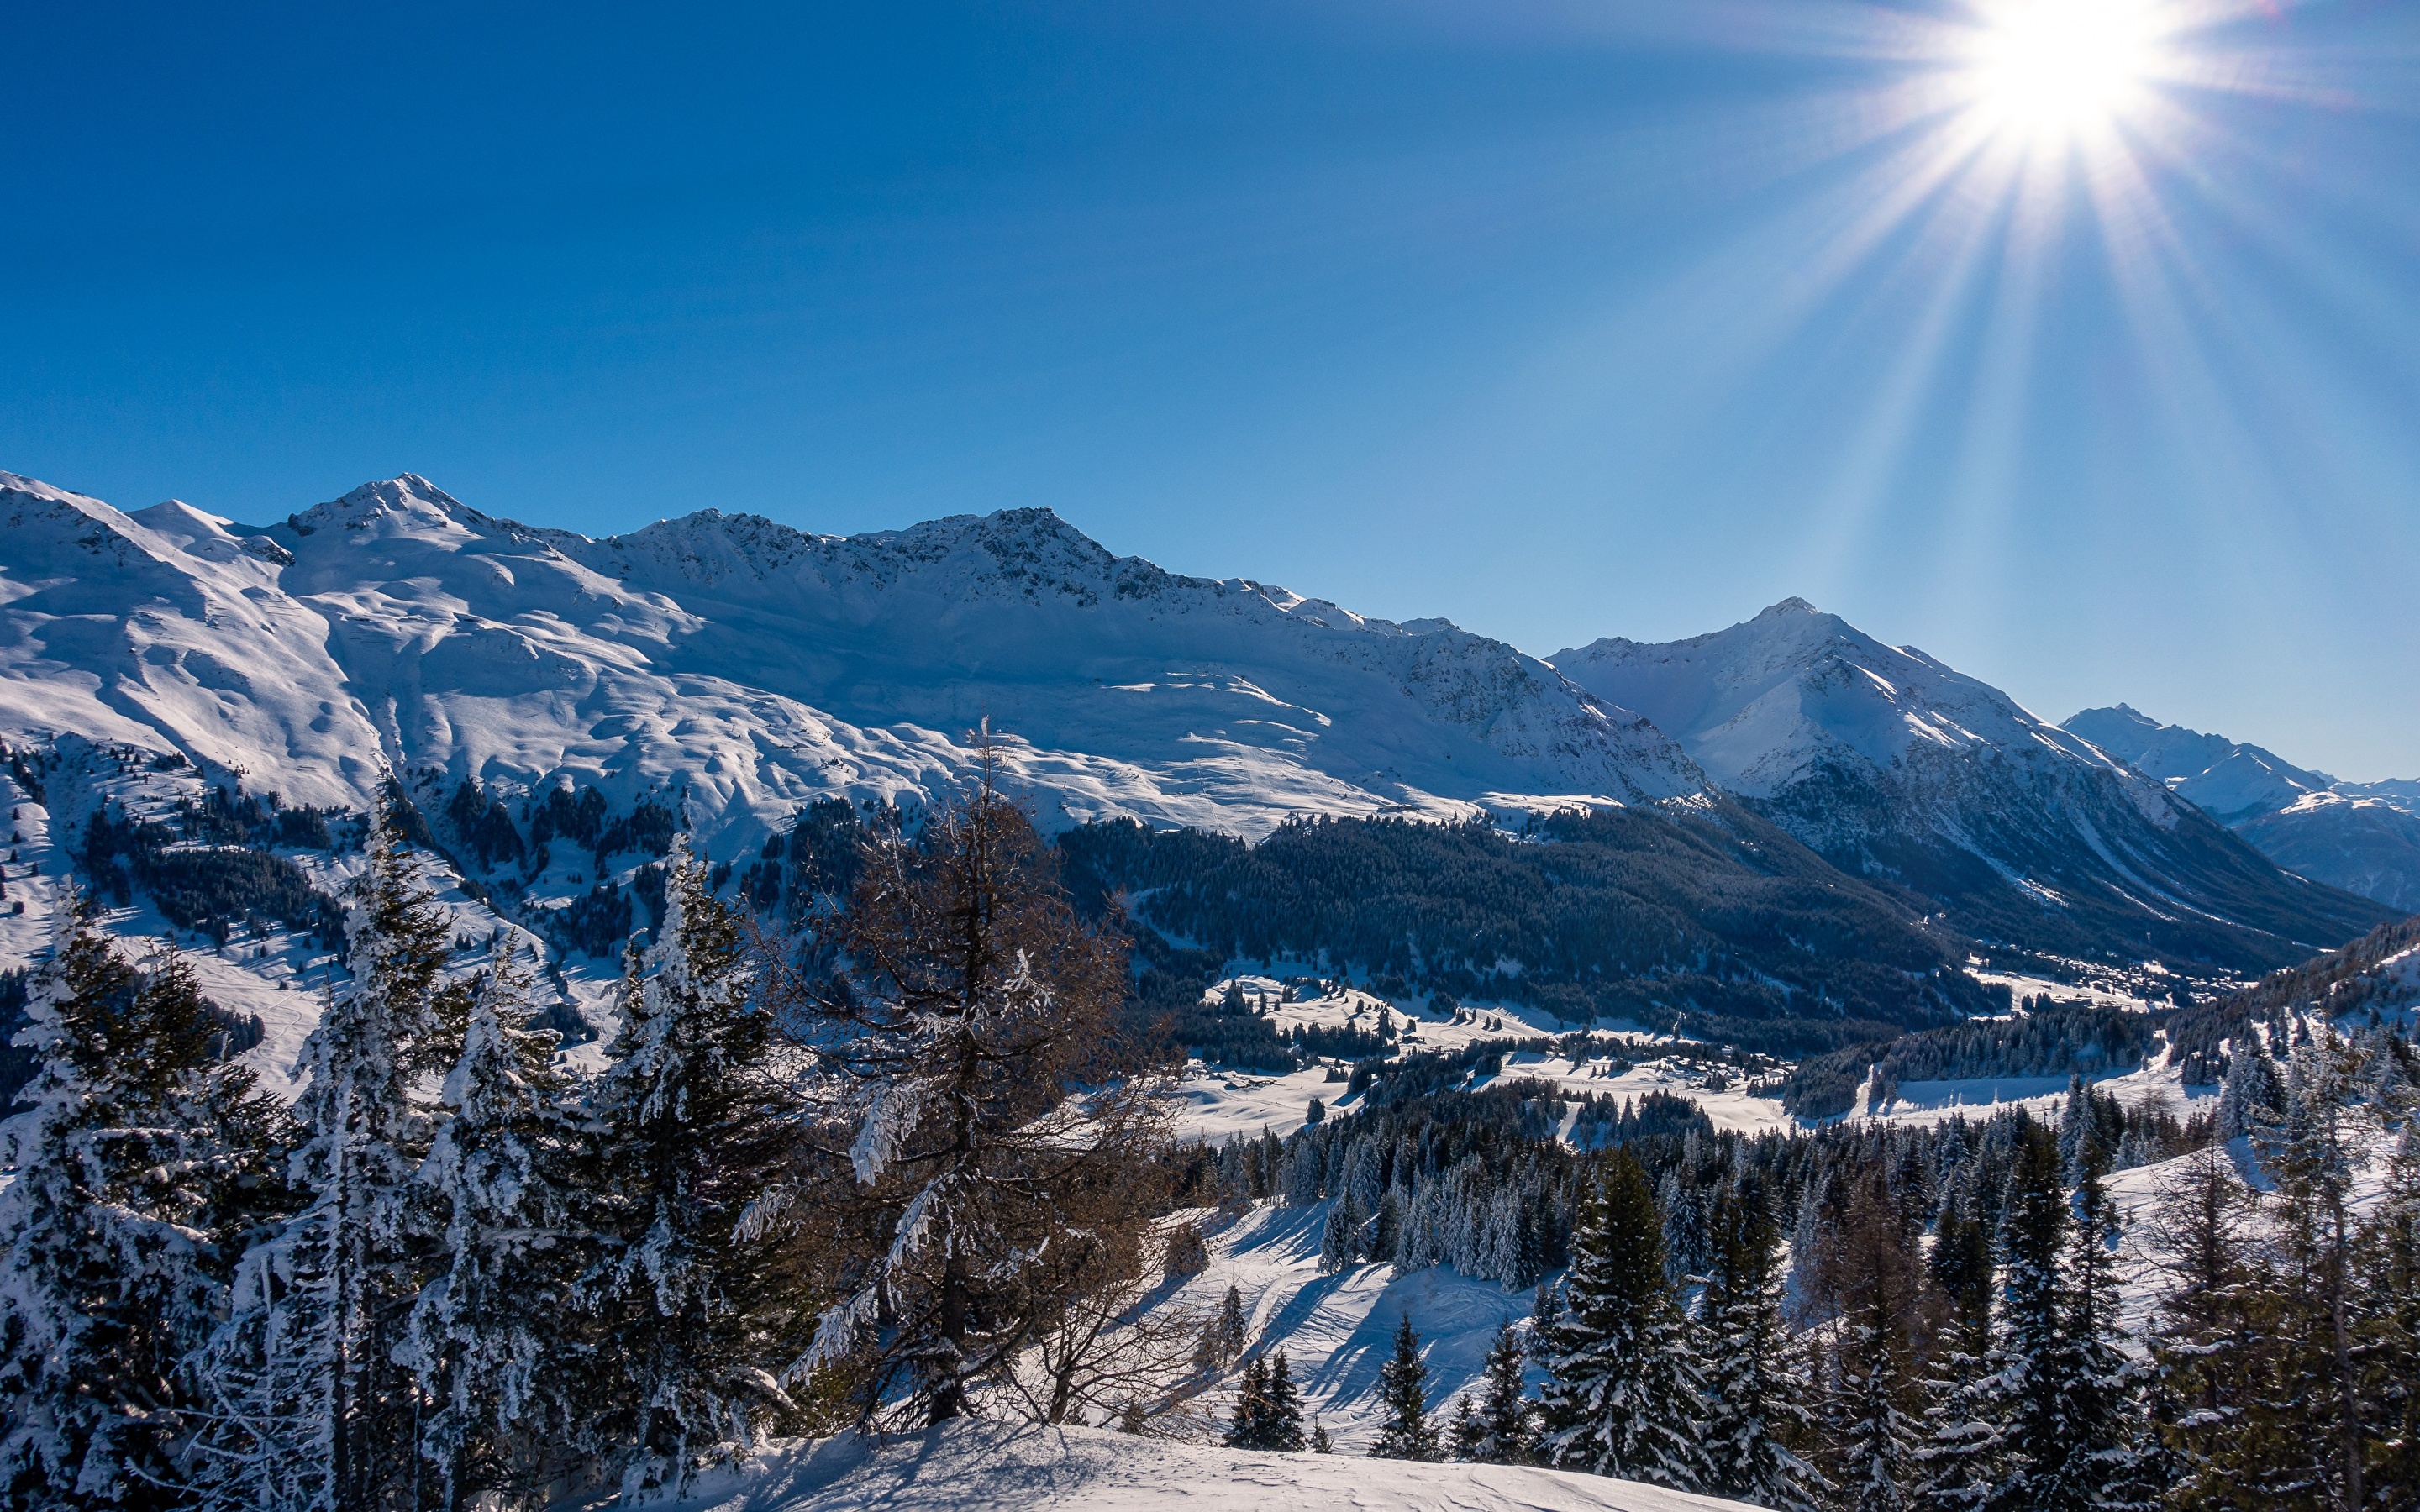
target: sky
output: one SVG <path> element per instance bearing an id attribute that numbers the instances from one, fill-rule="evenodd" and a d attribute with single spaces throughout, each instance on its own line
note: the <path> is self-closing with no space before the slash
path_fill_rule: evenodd
<path id="1" fill-rule="evenodd" d="M 2420 775 L 2420 11 L 2406 0 L 1918 0 L 1889 7 L 1807 0 L 1344 0 L 749 6 L 0 8 L 10 90 L 0 136 L 0 466 L 134 508 L 170 497 L 256 522 L 409 470 L 489 513 L 599 534 L 709 506 L 841 533 L 1045 504 L 1109 547 L 1188 574 L 1259 579 L 1391 619 L 1441 615 L 1543 656 L 1609 634 L 1660 640 L 1717 629 L 1793 594 L 1995 684 L 2049 717 L 2117 700 L 2355 779 Z M 2077 5 L 2135 29 L 2054 25 Z"/>

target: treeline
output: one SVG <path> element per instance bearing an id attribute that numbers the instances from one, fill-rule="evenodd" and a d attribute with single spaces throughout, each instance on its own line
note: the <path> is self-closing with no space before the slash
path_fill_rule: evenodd
<path id="1" fill-rule="evenodd" d="M 11 1505 L 410 1509 L 543 1504 L 598 1487 L 638 1495 L 752 1449 L 768 1434 L 1016 1410 L 1051 1422 L 1163 1414 L 1199 1374 L 1190 1318 L 1125 1327 L 1168 1257 L 1157 1226 L 1178 1185 L 1143 1058 L 1118 1030 L 1124 954 L 1056 890 L 1051 853 L 1014 807 L 987 787 L 860 855 L 860 883 L 819 918 L 801 949 L 757 949 L 675 839 L 654 940 L 627 956 L 615 1036 L 593 1079 L 562 1071 L 508 935 L 478 971 L 451 968 L 448 927 L 387 805 L 346 917 L 350 974 L 304 1049 L 305 1091 L 289 1113 L 216 1052 L 208 1008 L 174 959 L 146 975 L 73 909 L 25 1004 L 39 1069 L 0 1141 L 18 1178 L 0 1192 L 0 1489 Z"/>
<path id="2" fill-rule="evenodd" d="M 2152 1015 L 2111 1007 L 2040 1008 L 2015 1017 L 1980 1019 L 1908 1034 L 1886 1042 L 1858 1046 L 1806 1058 L 1784 1080 L 1781 1092 L 1785 1107 L 1803 1118 L 1835 1117 L 1850 1111 L 1855 1091 L 1873 1074 L 1869 1097 L 1876 1107 L 1892 1099 L 1900 1082 L 2106 1074 L 2141 1066 L 2154 1042 Z"/>
<path id="3" fill-rule="evenodd" d="M 176 927 L 203 933 L 222 949 L 240 933 L 259 937 L 274 923 L 318 938 L 331 949 L 338 930 L 336 910 L 290 860 L 256 846 L 263 835 L 278 835 L 287 815 L 306 815 L 312 832 L 325 839 L 325 816 L 318 810 L 286 810 L 247 797 L 240 806 L 227 799 L 224 789 L 212 788 L 210 802 L 180 805 L 177 825 L 135 818 L 115 803 L 104 803 L 86 825 L 76 858 L 88 886 L 120 908 L 131 903 L 133 887 L 140 885 Z"/>
<path id="4" fill-rule="evenodd" d="M 2239 993 L 2164 1016 L 2173 1061 L 2183 1068 L 2188 1084 L 2218 1084 L 2229 1073 L 2228 1046 L 2244 1043 L 2256 1026 L 2270 1038 L 2293 1033 L 2314 1015 L 2375 1024 L 2420 1006 L 2420 981 L 2381 970 L 2386 961 L 2420 945 L 2420 917 L 2382 926 L 2346 946 L 2291 968 L 2274 972 Z"/>
<path id="5" fill-rule="evenodd" d="M 1925 931 L 1883 893 L 1845 879 L 1778 830 L 1741 810 L 1712 815 L 1568 812 L 1536 819 L 1518 840 L 1483 824 L 1447 825 L 1399 820 L 1291 821 L 1257 845 L 1190 830 L 1155 832 L 1130 820 L 1087 825 L 1060 837 L 1078 890 L 1131 898 L 1141 918 L 1219 957 L 1317 959 L 1421 993 L 1526 1003 L 1576 1023 L 1622 1018 L 1774 1052 L 1821 1051 L 2006 1008 L 2006 996 L 1967 976 L 1957 943 Z"/>

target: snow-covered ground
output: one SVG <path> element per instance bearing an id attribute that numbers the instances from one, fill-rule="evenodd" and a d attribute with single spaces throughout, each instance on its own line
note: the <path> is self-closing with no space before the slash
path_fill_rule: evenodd
<path id="1" fill-rule="evenodd" d="M 1800 1127 L 1776 1098 L 1751 1093 L 1745 1076 L 1698 1065 L 1685 1057 L 1691 1041 L 1637 1028 L 1598 1026 L 1588 1032 L 1597 1055 L 1514 1052 L 1495 1079 L 1544 1082 L 1576 1097 L 1602 1095 L 1629 1100 L 1655 1090 L 1695 1102 L 1718 1128 L 1754 1134 Z M 1502 1003 L 1468 1004 L 1448 1013 L 1421 1012 L 1346 982 L 1303 987 L 1300 977 L 1240 973 L 1211 984 L 1203 1002 L 1216 1003 L 1233 990 L 1265 1007 L 1264 1015 L 1281 1035 L 1297 1027 L 1377 1031 L 1382 1009 L 1397 1037 L 1392 1054 L 1460 1050 L 1472 1044 L 1559 1039 L 1571 1026 L 1535 1009 Z M 1319 1101 L 1328 1115 L 1351 1112 L 1358 1103 L 1341 1077 L 1345 1061 L 1279 1074 L 1230 1071 L 1196 1062 L 1187 1069 L 1179 1088 L 1178 1130 L 1184 1136 L 1219 1140 L 1234 1135 L 1290 1134 L 1308 1121 L 1310 1103 Z"/>
<path id="2" fill-rule="evenodd" d="M 1053 1428 L 970 1422 L 888 1441 L 845 1437 L 781 1446 L 746 1464 L 706 1475 L 667 1512 L 1141 1512 L 1178 1506 L 1192 1512 L 1309 1512 L 1350 1507 L 1357 1512 L 1741 1512 L 1742 1504 L 1575 1473 L 1516 1468 L 1376 1460 L 1354 1454 L 1261 1454 L 1151 1440 L 1094 1428 Z"/>
<path id="3" fill-rule="evenodd" d="M 1317 1269 L 1326 1206 L 1295 1207 L 1257 1203 L 1223 1228 L 1204 1214 L 1210 1264 L 1161 1304 L 1211 1313 L 1233 1284 L 1243 1299 L 1248 1333 L 1255 1344 L 1283 1350 L 1303 1394 L 1305 1413 L 1318 1415 L 1343 1452 L 1363 1452 L 1376 1432 L 1378 1376 L 1399 1320 L 1407 1316 L 1423 1340 L 1430 1402 L 1439 1408 L 1480 1379 L 1487 1349 L 1501 1323 L 1529 1317 L 1535 1303 L 1534 1288 L 1516 1291 L 1438 1266 L 1398 1276 L 1388 1263 L 1366 1262 L 1326 1275 Z M 1214 1391 L 1209 1405 L 1223 1413 L 1226 1398 Z"/>

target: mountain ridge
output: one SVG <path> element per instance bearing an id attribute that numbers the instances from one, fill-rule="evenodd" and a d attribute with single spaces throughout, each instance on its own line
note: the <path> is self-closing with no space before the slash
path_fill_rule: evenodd
<path id="1" fill-rule="evenodd" d="M 2143 952 L 2259 968 L 2287 964 L 2381 920 L 2374 905 L 2285 873 L 2195 807 L 2081 737 L 2036 716 L 2001 691 L 1912 647 L 1892 646 L 1796 597 L 1723 630 L 1656 645 L 1610 637 L 1548 658 L 1582 687 L 1641 713 L 1672 734 L 1714 779 L 1850 874 L 1890 883 L 1947 908 L 1952 922 L 1980 940 L 2035 940 L 2077 955 L 2106 952 L 2130 940 Z"/>
<path id="2" fill-rule="evenodd" d="M 2161 722 L 2125 703 L 2081 711 L 2062 723 L 2206 810 L 2288 871 L 2370 898 L 2406 913 L 2420 912 L 2420 782 L 2397 780 L 2358 784 L 2299 766 L 2262 747 Z"/>
<path id="3" fill-rule="evenodd" d="M 1044 509 L 960 517 L 861 536 L 814 535 L 759 517 L 702 511 L 609 538 L 530 527 L 481 511 L 407 472 L 256 529 L 175 504 L 134 514 L 8 474 L 0 500 L 21 524 L 6 559 L 14 641 L 0 657 L 0 726 L 17 739 L 66 732 L 186 753 L 232 772 L 276 772 L 289 798 L 365 803 L 380 760 L 530 791 L 567 776 L 637 793 L 679 776 L 706 832 L 767 833 L 798 804 L 834 794 L 886 803 L 932 795 L 965 777 L 964 733 L 987 721 L 1009 731 L 1009 777 L 1037 796 L 1047 827 L 1118 815 L 1262 833 L 1290 813 L 1412 812 L 1456 819 L 1497 807 L 1650 803 L 1705 791 L 1704 776 L 1653 726 L 1575 687 L 1537 658 L 1436 620 L 1400 625 L 1258 582 L 1185 577 L 1109 552 Z M 266 687 L 240 669 L 274 668 Z"/>

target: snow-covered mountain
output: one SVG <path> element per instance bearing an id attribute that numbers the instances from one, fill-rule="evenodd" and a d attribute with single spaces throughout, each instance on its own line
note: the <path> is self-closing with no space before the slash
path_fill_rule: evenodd
<path id="1" fill-rule="evenodd" d="M 1983 939 L 2043 941 L 2073 954 L 2154 951 L 2242 966 L 2280 964 L 2379 921 L 2381 909 L 2283 872 L 2197 809 L 2086 740 L 2036 717 L 2002 692 L 1913 648 L 1891 646 L 1795 597 L 1726 630 L 1661 645 L 1608 638 L 1550 657 L 1559 671 L 1600 697 L 1640 711 L 1673 736 L 1714 779 L 1851 873 L 1891 881 L 1947 904 L 1952 920 Z"/>
<path id="2" fill-rule="evenodd" d="M 2166 785 L 2235 830 L 2279 865 L 2307 877 L 2373 899 L 2403 912 L 2420 912 L 2420 781 L 2350 782 L 2295 765 L 2260 747 L 2160 722 L 2122 703 L 2112 708 L 2085 709 L 2061 726 Z"/>
<path id="3" fill-rule="evenodd" d="M 1635 804 L 1700 793 L 1704 775 L 1647 720 L 1582 691 L 1539 660 L 1437 620 L 1393 625 L 1257 582 L 1183 578 L 1107 551 L 1043 509 L 956 517 L 857 538 L 806 534 L 758 517 L 705 511 L 612 539 L 523 527 L 468 507 L 416 475 L 368 485 L 267 527 L 241 526 L 174 501 L 132 513 L 28 479 L 0 472 L 0 737 L 40 742 L 68 734 L 186 756 L 299 803 L 360 805 L 380 767 L 479 779 L 508 796 L 565 779 L 598 786 L 617 804 L 678 784 L 710 851 L 734 853 L 818 795 L 904 802 L 955 781 L 967 768 L 966 732 L 986 719 L 1013 738 L 1009 775 L 1034 792 L 1047 826 L 1119 814 L 1259 834 L 1294 812 L 1466 814 L 1485 806 L 1572 799 Z"/>

